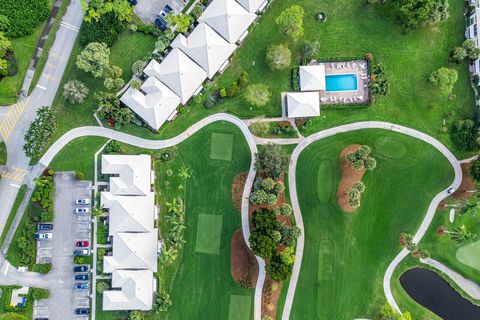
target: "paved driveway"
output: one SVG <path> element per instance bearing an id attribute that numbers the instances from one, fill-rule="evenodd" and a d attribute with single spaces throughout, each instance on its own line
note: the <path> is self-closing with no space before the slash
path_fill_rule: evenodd
<path id="1" fill-rule="evenodd" d="M 75 215 L 74 210 L 75 206 L 74 202 L 76 198 L 91 198 L 91 181 L 76 181 L 73 173 L 57 173 L 54 178 L 55 186 L 55 191 L 54 224 L 52 244 L 52 257 L 53 271 L 57 280 L 55 288 L 51 295 L 51 299 L 41 306 L 39 313 L 48 313 L 50 320 L 55 320 L 76 319 L 74 315 L 74 309 L 81 306 L 84 307 L 89 307 L 89 290 L 74 290 L 73 255 L 76 240 L 90 240 L 90 215 Z"/>
<path id="2" fill-rule="evenodd" d="M 137 5 L 135 6 L 134 11 L 139 18 L 145 23 L 154 23 L 156 18 L 161 10 L 168 4 L 177 12 L 181 12 L 185 5 L 186 4 L 184 0 L 139 0 Z"/>

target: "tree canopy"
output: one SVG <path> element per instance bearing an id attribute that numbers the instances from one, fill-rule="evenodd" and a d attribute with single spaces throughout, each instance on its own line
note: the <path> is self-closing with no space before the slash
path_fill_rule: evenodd
<path id="1" fill-rule="evenodd" d="M 445 20 L 449 17 L 448 10 L 449 7 L 448 0 L 397 0 L 395 3 L 395 7 L 399 21 L 405 31 L 415 30 L 422 26 L 429 24 L 436 24 Z"/>
<path id="2" fill-rule="evenodd" d="M 126 0 L 90 0 L 88 3 L 87 0 L 81 0 L 83 10 L 85 11 L 84 20 L 88 22 L 93 20 L 94 21 L 99 21 L 102 15 L 112 12 L 118 21 L 130 21 L 133 14 L 133 10 L 131 4 Z"/>
<path id="3" fill-rule="evenodd" d="M 291 63 L 291 53 L 289 49 L 286 45 L 282 44 L 275 44 L 268 47 L 266 55 L 266 62 L 270 69 L 274 71 L 283 70 L 289 67 Z"/>
<path id="4" fill-rule="evenodd" d="M 303 22 L 304 10 L 301 6 L 297 5 L 293 5 L 285 10 L 276 18 L 276 24 L 279 25 L 282 30 L 285 34 L 289 36 L 295 41 L 302 37 L 304 33 Z"/>
<path id="5" fill-rule="evenodd" d="M 256 83 L 258 84 L 253 84 L 248 86 L 245 91 L 244 96 L 246 101 L 250 104 L 256 107 L 262 107 L 266 105 L 270 101 L 271 93 L 271 92 L 268 85 L 261 83 Z"/>
<path id="6" fill-rule="evenodd" d="M 450 133 L 452 141 L 456 147 L 462 150 L 470 151 L 478 149 L 479 145 L 479 131 L 477 127 L 473 121 L 469 119 L 464 120 L 460 120 L 456 121 Z"/>
<path id="7" fill-rule="evenodd" d="M 278 179 L 282 173 L 286 170 L 288 163 L 288 157 L 280 146 L 272 143 L 266 145 L 260 149 L 257 155 L 257 162 L 256 160 L 257 167 L 260 171 L 264 171 L 268 176 L 274 179 Z"/>
<path id="8" fill-rule="evenodd" d="M 76 65 L 79 69 L 92 74 L 95 78 L 103 77 L 105 72 L 109 65 L 109 59 L 110 51 L 105 43 L 92 42 L 88 44 L 84 50 L 77 56 Z"/>
<path id="9" fill-rule="evenodd" d="M 455 84 L 458 79 L 458 72 L 454 69 L 447 68 L 445 67 L 441 67 L 432 73 L 429 79 L 434 85 L 438 86 L 443 94 L 447 95 L 451 93 Z"/>

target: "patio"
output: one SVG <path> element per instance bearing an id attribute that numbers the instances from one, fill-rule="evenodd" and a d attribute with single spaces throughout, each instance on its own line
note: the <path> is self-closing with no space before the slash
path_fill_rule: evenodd
<path id="1" fill-rule="evenodd" d="M 352 61 L 330 62 L 313 62 L 309 65 L 324 65 L 326 77 L 332 75 L 341 75 L 352 74 L 356 75 L 357 81 L 357 89 L 350 91 L 332 91 L 320 90 L 320 105 L 339 104 L 359 104 L 368 103 L 370 99 L 368 87 L 369 78 L 368 69 L 368 62 L 365 60 L 354 60 Z"/>

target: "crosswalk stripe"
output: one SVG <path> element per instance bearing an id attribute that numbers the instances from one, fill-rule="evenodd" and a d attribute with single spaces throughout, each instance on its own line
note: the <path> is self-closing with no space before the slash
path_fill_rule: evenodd
<path id="1" fill-rule="evenodd" d="M 29 97 L 11 106 L 8 112 L 0 124 L 0 133 L 2 136 L 2 140 L 6 141 L 13 130 L 18 120 L 22 114 L 29 100 Z"/>

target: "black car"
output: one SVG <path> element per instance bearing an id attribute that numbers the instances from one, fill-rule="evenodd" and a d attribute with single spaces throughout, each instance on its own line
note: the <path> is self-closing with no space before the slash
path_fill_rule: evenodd
<path id="1" fill-rule="evenodd" d="M 75 272 L 85 272 L 89 271 L 89 266 L 87 265 L 83 265 L 79 266 L 75 266 L 73 270 Z"/>
<path id="2" fill-rule="evenodd" d="M 168 24 L 167 23 L 164 19 L 159 16 L 155 21 L 155 24 L 163 31 L 164 31 L 168 28 Z"/>
<path id="3" fill-rule="evenodd" d="M 87 274 L 78 274 L 80 275 L 75 275 L 75 280 L 78 281 L 88 281 L 89 279 L 89 275 Z"/>
<path id="4" fill-rule="evenodd" d="M 47 318 L 43 318 L 45 317 L 40 318 L 36 317 L 38 318 L 35 318 L 35 320 L 50 320 Z"/>
<path id="5" fill-rule="evenodd" d="M 88 308 L 76 308 L 75 310 L 75 314 L 78 315 L 89 315 L 90 311 L 90 309 Z"/>
<path id="6" fill-rule="evenodd" d="M 137 0 L 128 0 L 129 3 L 134 6 L 137 4 Z"/>

